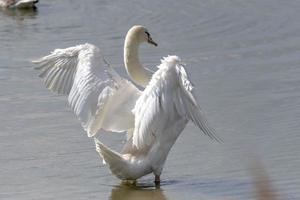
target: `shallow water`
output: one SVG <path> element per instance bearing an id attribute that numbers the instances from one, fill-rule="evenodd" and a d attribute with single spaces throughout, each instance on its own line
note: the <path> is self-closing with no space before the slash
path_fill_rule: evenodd
<path id="1" fill-rule="evenodd" d="M 73 0 L 52 0 L 39 2 L 37 11 L 1 10 L 0 15 L 0 83 L 0 199 L 181 199 L 253 199 L 252 180 L 248 169 L 252 159 L 260 159 L 272 180 L 274 186 L 284 199 L 300 199 L 300 97 L 299 87 L 300 79 L 300 39 L 299 32 L 300 2 L 295 0 L 286 1 L 272 0 L 258 1 L 223 0 L 157 1 L 121 1 L 91 0 L 87 1 Z M 107 59 L 122 75 L 126 76 L 122 62 L 122 47 L 126 31 L 134 24 L 146 25 L 159 45 L 157 48 L 145 45 L 141 47 L 141 60 L 153 70 L 161 57 L 170 54 L 179 55 L 187 64 L 187 68 L 196 87 L 200 103 L 208 118 L 224 141 L 222 145 L 212 142 L 190 123 L 176 143 L 169 156 L 162 175 L 163 181 L 159 189 L 152 184 L 153 176 L 145 176 L 135 185 L 124 184 L 111 175 L 107 167 L 103 166 L 95 150 L 93 141 L 86 136 L 79 123 L 66 104 L 66 98 L 46 91 L 29 60 L 47 54 L 55 48 L 62 48 L 81 43 L 90 42 L 100 47 Z M 104 134 L 99 136 L 105 143 L 117 150 L 121 148 L 125 136 Z"/>

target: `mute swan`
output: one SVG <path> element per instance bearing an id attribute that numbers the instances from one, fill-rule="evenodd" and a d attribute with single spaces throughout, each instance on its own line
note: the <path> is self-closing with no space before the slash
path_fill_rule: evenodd
<path id="1" fill-rule="evenodd" d="M 33 62 L 40 65 L 35 69 L 41 70 L 40 77 L 42 77 L 47 88 L 55 92 L 68 95 L 68 101 L 71 107 L 81 122 L 89 137 L 95 136 L 99 129 L 115 132 L 127 132 L 128 139 L 121 154 L 111 150 L 95 138 L 96 148 L 102 158 L 109 166 L 112 173 L 122 180 L 135 180 L 147 174 L 153 172 L 155 176 L 155 182 L 159 182 L 164 163 L 171 148 L 189 120 L 190 120 L 212 139 L 218 140 L 214 133 L 213 129 L 209 127 L 197 103 L 194 93 L 194 89 L 179 57 L 175 56 L 169 56 L 162 59 L 157 71 L 154 73 L 140 64 L 138 54 L 139 45 L 144 42 L 157 46 L 144 26 L 133 26 L 126 35 L 124 49 L 124 59 L 125 67 L 129 76 L 135 84 L 145 88 L 142 92 L 131 82 L 120 76 L 111 68 L 101 54 L 99 48 L 90 44 L 85 44 L 63 49 L 57 49 L 50 54 Z"/>
<path id="2" fill-rule="evenodd" d="M 36 3 L 38 3 L 39 0 L 0 0 L 0 7 L 7 8 L 34 8 Z"/>

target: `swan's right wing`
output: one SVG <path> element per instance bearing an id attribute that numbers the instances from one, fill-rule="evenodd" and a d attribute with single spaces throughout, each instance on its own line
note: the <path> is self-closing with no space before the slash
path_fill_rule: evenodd
<path id="1" fill-rule="evenodd" d="M 197 102 L 196 97 L 194 93 L 194 88 L 183 66 L 184 65 L 177 65 L 176 67 L 180 88 L 178 91 L 177 96 L 178 101 L 175 102 L 176 107 L 178 112 L 183 116 L 188 116 L 186 117 L 190 120 L 203 131 L 204 134 L 208 136 L 212 139 L 218 142 L 222 142 L 222 141 L 216 134 L 214 128 L 211 127 L 207 121 L 205 116 Z"/>
<path id="2" fill-rule="evenodd" d="M 89 136 L 94 136 L 100 128 L 108 131 L 121 132 L 128 130 L 134 126 L 134 117 L 131 111 L 134 107 L 135 101 L 139 96 L 140 92 L 133 84 L 119 76 L 112 68 L 108 66 L 101 54 L 99 48 L 90 44 L 84 44 L 64 49 L 57 49 L 48 55 L 32 62 L 40 65 L 34 69 L 40 70 L 40 76 L 43 80 L 47 88 L 56 93 L 68 95 L 68 102 L 76 115 L 82 123 L 82 125 L 87 132 Z"/>
<path id="3" fill-rule="evenodd" d="M 180 60 L 177 56 L 168 56 L 162 60 L 162 64 L 159 66 L 159 70 L 156 71 L 147 87 L 145 89 L 139 99 L 138 99 L 134 109 L 135 117 L 135 127 L 133 132 L 132 141 L 133 145 L 138 149 L 143 149 L 151 145 L 160 135 L 164 134 L 165 138 L 170 138 L 164 141 L 165 145 L 173 140 L 175 136 L 179 134 L 184 127 L 186 122 L 190 120 L 201 129 L 204 134 L 215 140 L 220 141 L 220 140 L 216 135 L 213 128 L 208 125 L 207 121 L 198 105 L 193 92 L 193 87 L 188 77 Z M 172 132 L 168 132 L 169 127 L 176 127 L 176 123 L 180 125 Z"/>

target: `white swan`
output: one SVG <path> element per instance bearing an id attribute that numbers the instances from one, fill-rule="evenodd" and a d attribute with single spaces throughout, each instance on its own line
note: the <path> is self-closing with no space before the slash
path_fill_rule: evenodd
<path id="1" fill-rule="evenodd" d="M 34 8 L 36 3 L 38 3 L 39 0 L 0 0 L 0 7 L 5 8 Z"/>
<path id="2" fill-rule="evenodd" d="M 99 140 L 95 139 L 96 147 L 101 156 L 108 165 L 112 173 L 121 179 L 134 180 L 152 172 L 155 174 L 155 181 L 159 182 L 163 166 L 170 149 L 189 120 L 193 121 L 204 133 L 213 139 L 218 140 L 213 131 L 208 125 L 198 105 L 194 95 L 194 89 L 180 60 L 177 56 L 169 56 L 162 59 L 157 71 L 154 73 L 140 64 L 138 56 L 138 48 L 141 43 L 146 42 L 157 46 L 144 26 L 133 26 L 128 32 L 125 40 L 124 51 L 124 61 L 126 69 L 133 82 L 146 88 L 141 92 L 133 83 L 119 76 L 107 63 L 103 58 L 98 48 L 90 44 L 80 45 L 64 49 L 57 49 L 49 55 L 33 62 L 40 65 L 35 69 L 42 70 L 40 75 L 48 88 L 52 91 L 68 95 L 68 101 L 89 136 L 93 136 L 101 129 L 114 132 L 122 132 L 127 131 L 128 140 L 124 147 L 122 153 L 118 153 L 103 145 Z"/>

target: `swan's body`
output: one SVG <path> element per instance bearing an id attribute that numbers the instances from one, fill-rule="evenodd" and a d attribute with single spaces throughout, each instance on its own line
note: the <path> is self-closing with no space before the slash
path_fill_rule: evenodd
<path id="1" fill-rule="evenodd" d="M 36 3 L 38 3 L 39 0 L 0 0 L 0 7 L 7 8 L 34 8 Z"/>
<path id="2" fill-rule="evenodd" d="M 121 179 L 134 180 L 153 172 L 157 182 L 168 154 L 171 148 L 189 120 L 193 121 L 205 134 L 217 140 L 212 129 L 207 124 L 196 101 L 194 94 L 194 89 L 180 60 L 177 56 L 169 56 L 163 59 L 154 75 L 150 70 L 143 68 L 138 59 L 138 48 L 140 43 L 147 42 L 156 45 L 145 28 L 141 26 L 134 26 L 127 34 L 124 47 L 124 61 L 127 72 L 135 83 L 145 88 L 142 92 L 133 84 L 120 76 L 110 67 L 102 57 L 98 48 L 90 44 L 79 45 L 65 49 L 57 49 L 51 54 L 36 61 L 41 66 L 36 68 L 42 70 L 41 75 L 48 89 L 60 93 L 67 94 L 69 103 L 90 137 L 94 136 L 100 128 L 107 131 L 118 132 L 127 131 L 128 140 L 121 153 L 114 152 L 95 138 L 96 149 L 115 175 Z"/>

